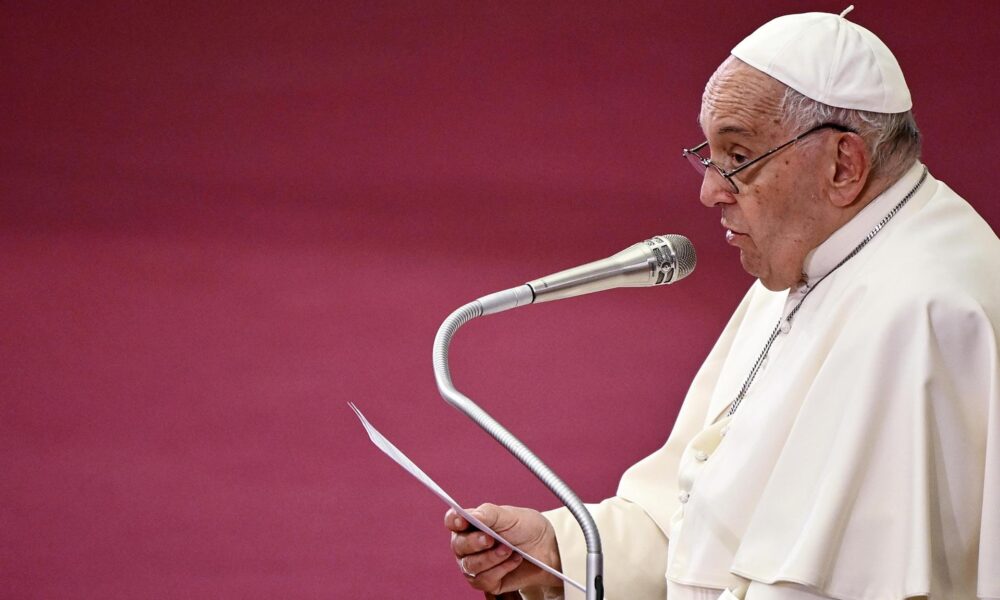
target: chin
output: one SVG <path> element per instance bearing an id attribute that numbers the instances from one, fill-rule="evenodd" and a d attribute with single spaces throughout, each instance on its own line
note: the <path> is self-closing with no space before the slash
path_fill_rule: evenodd
<path id="1" fill-rule="evenodd" d="M 743 269 L 750 275 L 759 279 L 764 287 L 771 291 L 783 291 L 790 288 L 795 282 L 789 283 L 786 279 L 769 269 L 765 269 L 758 257 L 750 256 L 745 252 L 741 251 L 740 259 Z"/>
<path id="2" fill-rule="evenodd" d="M 755 275 L 768 290 L 777 292 L 789 289 L 798 283 L 798 278 L 785 276 L 781 274 L 772 271 L 765 274 L 757 274 Z"/>
<path id="3" fill-rule="evenodd" d="M 763 274 L 759 260 L 754 260 L 757 257 L 749 256 L 747 252 L 741 249 L 740 256 L 741 267 L 750 275 L 757 278 L 763 279 Z"/>
<path id="4" fill-rule="evenodd" d="M 774 292 L 778 292 L 787 290 L 793 285 L 782 281 L 778 281 L 769 279 L 759 278 L 763 286 L 769 290 Z"/>

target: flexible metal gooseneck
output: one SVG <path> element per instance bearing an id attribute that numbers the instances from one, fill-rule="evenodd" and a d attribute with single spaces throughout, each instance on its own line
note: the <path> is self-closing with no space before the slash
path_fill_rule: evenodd
<path id="1" fill-rule="evenodd" d="M 546 465 L 516 437 L 471 400 L 456 389 L 452 383 L 448 363 L 449 344 L 459 328 L 474 318 L 530 304 L 555 300 L 617 287 L 642 287 L 673 283 L 686 277 L 694 270 L 697 260 L 694 248 L 687 238 L 673 233 L 654 237 L 633 245 L 610 257 L 558 272 L 523 285 L 484 296 L 459 308 L 445 319 L 436 335 L 433 350 L 433 361 L 436 381 L 440 393 L 447 402 L 469 417 L 517 458 L 559 498 L 580 524 L 587 548 L 585 600 L 603 600 L 603 560 L 600 536 L 594 519 L 578 496 Z"/>
<path id="2" fill-rule="evenodd" d="M 435 376 L 439 392 L 446 401 L 466 415 L 495 439 L 519 460 L 534 474 L 565 504 L 581 526 L 587 547 L 586 580 L 586 600 L 603 600 L 603 561 L 600 537 L 595 521 L 578 496 L 546 465 L 529 449 L 502 425 L 470 399 L 455 388 L 452 382 L 448 364 L 448 354 L 451 341 L 458 329 L 472 319 L 493 312 L 490 300 L 500 297 L 499 302 L 518 304 L 525 293 L 530 293 L 528 286 L 522 286 L 474 301 L 459 308 L 446 318 L 438 330 L 433 347 L 433 360 Z M 484 301 L 488 306 L 484 312 Z"/>

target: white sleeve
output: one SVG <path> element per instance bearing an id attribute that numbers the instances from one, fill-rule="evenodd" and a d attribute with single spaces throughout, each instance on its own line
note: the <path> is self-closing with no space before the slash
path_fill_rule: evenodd
<path id="1" fill-rule="evenodd" d="M 787 582 L 777 582 L 773 584 L 767 584 L 753 581 L 749 584 L 744 600 L 832 600 L 828 596 L 817 594 L 806 587 L 798 584 Z"/>
<path id="2" fill-rule="evenodd" d="M 817 593 L 802 585 L 789 582 L 777 582 L 773 584 L 767 584 L 755 581 L 750 581 L 744 600 L 833 600 L 831 597 Z M 927 597 L 913 597 L 914 599 Z"/>
<path id="3" fill-rule="evenodd" d="M 667 537 L 640 506 L 619 497 L 613 497 L 597 505 L 587 504 L 588 509 L 597 523 L 601 538 L 604 567 L 605 600 L 648 598 L 664 598 L 666 594 L 665 576 L 667 551 Z M 585 580 L 586 546 L 580 526 L 566 508 L 542 513 L 554 525 L 563 573 L 582 584 Z M 566 590 L 556 589 L 533 589 L 521 591 L 522 596 L 529 600 L 554 599 L 583 600 L 584 594 L 569 586 Z"/>
<path id="4" fill-rule="evenodd" d="M 832 600 L 830 597 L 818 594 L 801 585 L 788 582 L 778 582 L 774 584 L 766 584 L 754 581 L 749 584 L 746 595 L 743 600 Z M 912 596 L 904 600 L 926 600 L 927 596 Z M 1000 600 L 1000 599 L 982 597 L 981 600 Z M 724 593 L 720 600 L 728 600 Z"/>

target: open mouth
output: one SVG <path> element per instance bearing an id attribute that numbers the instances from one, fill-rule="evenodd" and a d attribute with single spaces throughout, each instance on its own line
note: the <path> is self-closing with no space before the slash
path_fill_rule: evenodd
<path id="1" fill-rule="evenodd" d="M 725 235 L 726 241 L 731 244 L 735 241 L 742 237 L 748 237 L 748 235 L 744 233 L 729 227 L 723 220 L 722 225 L 726 228 Z"/>

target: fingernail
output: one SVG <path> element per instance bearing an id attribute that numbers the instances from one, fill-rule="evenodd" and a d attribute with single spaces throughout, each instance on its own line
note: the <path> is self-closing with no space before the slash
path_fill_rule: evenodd
<path id="1" fill-rule="evenodd" d="M 497 549 L 496 547 L 495 553 L 499 556 L 504 556 L 510 552 L 509 548 L 506 546 L 501 545 Z"/>
<path id="2" fill-rule="evenodd" d="M 484 535 L 480 535 L 479 538 L 479 544 L 485 547 L 489 545 L 489 540 L 488 536 Z"/>
<path id="3" fill-rule="evenodd" d="M 461 519 L 458 517 L 456 517 L 453 522 L 456 528 L 461 527 Z"/>

